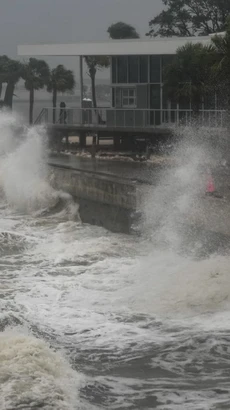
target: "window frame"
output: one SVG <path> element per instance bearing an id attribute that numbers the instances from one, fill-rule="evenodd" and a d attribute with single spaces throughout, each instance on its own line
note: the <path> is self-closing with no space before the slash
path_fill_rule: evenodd
<path id="1" fill-rule="evenodd" d="M 136 88 L 134 87 L 125 87 L 121 89 L 121 98 L 122 108 L 136 108 L 137 97 L 136 92 Z M 130 99 L 131 100 L 135 101 L 132 103 L 130 103 Z M 127 103 L 124 103 L 124 100 L 127 100 Z M 132 93 L 130 96 L 130 92 L 132 92 Z M 124 94 L 125 92 L 125 96 Z"/>

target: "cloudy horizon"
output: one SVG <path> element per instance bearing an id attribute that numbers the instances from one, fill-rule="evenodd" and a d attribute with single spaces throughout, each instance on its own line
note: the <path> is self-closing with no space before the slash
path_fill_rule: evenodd
<path id="1" fill-rule="evenodd" d="M 133 25 L 143 38 L 148 30 L 148 26 L 149 20 L 155 16 L 162 8 L 162 0 L 119 0 L 21 0 L 1 0 L 0 27 L 0 36 L 3 40 L 0 44 L 0 55 L 5 54 L 12 58 L 17 58 L 17 45 L 22 44 L 59 43 L 65 43 L 99 41 L 104 41 L 108 38 L 107 29 L 110 25 L 119 21 L 123 21 Z M 78 60 L 74 57 L 54 57 L 50 58 L 44 58 L 52 67 L 60 63 L 73 70 L 78 76 Z M 104 73 L 99 73 L 99 77 L 103 77 Z"/>

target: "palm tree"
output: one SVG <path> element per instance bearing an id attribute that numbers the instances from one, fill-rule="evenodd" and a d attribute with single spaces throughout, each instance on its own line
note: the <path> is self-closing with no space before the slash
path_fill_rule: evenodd
<path id="1" fill-rule="evenodd" d="M 23 74 L 22 76 L 25 81 L 25 88 L 29 91 L 30 95 L 29 116 L 29 123 L 32 124 L 33 122 L 33 118 L 34 96 L 34 91 L 41 89 L 48 83 L 50 73 L 48 64 L 43 60 L 39 60 L 34 58 L 30 58 L 28 63 L 24 64 L 23 70 Z"/>
<path id="2" fill-rule="evenodd" d="M 110 64 L 109 57 L 105 56 L 85 56 L 85 61 L 87 65 L 88 69 L 88 73 L 90 77 L 91 81 L 92 97 L 93 107 L 97 109 L 96 92 L 95 83 L 96 75 L 97 71 L 102 69 L 104 68 L 108 68 Z"/>
<path id="3" fill-rule="evenodd" d="M 230 110 L 230 17 L 227 24 L 227 29 L 225 35 L 217 35 L 212 38 L 212 42 L 215 49 L 219 57 L 217 62 L 214 67 L 214 72 L 216 80 L 219 84 L 224 85 L 225 91 L 227 98 L 228 110 Z"/>
<path id="4" fill-rule="evenodd" d="M 212 82 L 212 67 L 217 60 L 217 55 L 213 47 L 214 46 L 204 46 L 200 43 L 195 44 L 189 43 L 178 49 L 176 55 L 171 64 L 169 64 L 165 70 L 164 75 L 165 79 L 164 84 L 170 97 L 179 102 L 182 99 L 186 99 L 191 101 L 192 108 L 195 113 L 199 111 L 202 102 L 205 95 L 210 91 Z"/>
<path id="5" fill-rule="evenodd" d="M 76 83 L 75 82 L 73 71 L 69 70 L 68 70 L 62 65 L 58 65 L 57 67 L 51 70 L 50 77 L 48 82 L 47 89 L 48 92 L 52 92 L 53 96 L 53 123 L 57 122 L 56 121 L 56 116 L 57 96 L 58 92 L 62 92 L 71 91 L 74 89 Z"/>
<path id="6" fill-rule="evenodd" d="M 20 62 L 11 59 L 5 55 L 4 55 L 0 57 L 0 88 L 2 93 L 2 86 L 5 82 L 7 84 L 4 99 L 4 106 L 9 107 L 7 108 L 12 109 L 14 92 L 15 86 L 16 84 L 19 80 L 22 74 L 22 66 Z"/>
<path id="7" fill-rule="evenodd" d="M 140 37 L 135 28 L 132 26 L 126 23 L 122 22 L 118 22 L 114 24 L 113 24 L 109 27 L 107 31 L 109 34 L 110 38 L 117 40 L 122 39 L 137 39 Z"/>

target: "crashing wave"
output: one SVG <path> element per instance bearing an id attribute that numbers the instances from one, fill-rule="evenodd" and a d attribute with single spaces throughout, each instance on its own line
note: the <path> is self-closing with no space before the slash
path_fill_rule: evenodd
<path id="1" fill-rule="evenodd" d="M 77 406 L 78 400 L 78 389 L 79 378 L 78 374 L 71 369 L 62 356 L 54 352 L 43 342 L 33 337 L 14 332 L 7 331 L 0 334 L 0 408 L 5 410 L 20 409 L 28 410 L 41 408 L 45 410 L 70 410 L 80 408 Z"/>

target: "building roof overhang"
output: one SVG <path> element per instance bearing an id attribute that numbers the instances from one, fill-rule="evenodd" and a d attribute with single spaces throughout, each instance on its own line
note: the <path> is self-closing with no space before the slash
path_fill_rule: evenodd
<path id="1" fill-rule="evenodd" d="M 101 56 L 106 55 L 110 56 L 125 55 L 171 55 L 175 54 L 178 48 L 188 43 L 201 43 L 205 45 L 210 44 L 211 39 L 209 35 L 206 37 L 189 37 L 162 38 L 143 40 L 111 40 L 107 42 L 59 44 L 47 44 L 25 45 L 18 45 L 18 55 L 21 56 L 95 56 Z"/>

